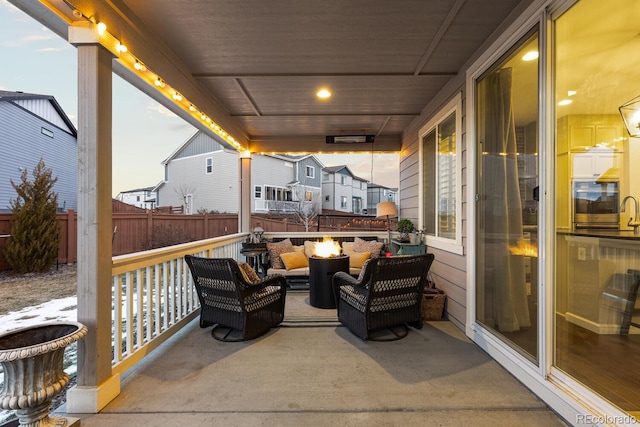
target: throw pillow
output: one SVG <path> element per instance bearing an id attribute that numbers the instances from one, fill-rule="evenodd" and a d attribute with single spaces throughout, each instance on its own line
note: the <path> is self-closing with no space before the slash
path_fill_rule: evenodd
<path id="1" fill-rule="evenodd" d="M 281 258 L 285 268 L 288 270 L 299 268 L 308 267 L 309 263 L 308 259 L 303 252 L 297 251 L 289 252 L 280 254 L 280 258 Z"/>
<path id="2" fill-rule="evenodd" d="M 283 269 L 284 265 L 280 257 L 280 254 L 288 252 L 293 252 L 294 248 L 289 238 L 288 238 L 280 242 L 268 242 L 267 247 L 272 268 L 277 269 Z"/>
<path id="3" fill-rule="evenodd" d="M 311 241 L 305 241 L 304 244 L 304 251 L 306 256 L 309 257 L 313 256 L 315 253 L 315 249 L 317 242 Z"/>
<path id="4" fill-rule="evenodd" d="M 353 246 L 354 248 L 354 242 L 342 242 L 342 253 L 350 256 L 354 251 Z"/>
<path id="5" fill-rule="evenodd" d="M 366 241 L 355 236 L 354 243 L 354 247 L 353 245 L 354 252 L 370 252 L 372 258 L 377 258 L 381 251 L 384 244 L 383 242 L 373 241 Z"/>
<path id="6" fill-rule="evenodd" d="M 254 270 L 248 263 L 242 261 L 238 261 L 240 262 L 237 262 L 241 272 L 243 274 L 244 278 L 247 282 L 252 283 L 256 282 L 260 280 L 260 278 L 256 272 Z"/>
<path id="7" fill-rule="evenodd" d="M 349 266 L 352 268 L 362 268 L 364 264 L 369 258 L 371 254 L 370 252 L 353 252 L 353 253 L 349 255 Z"/>

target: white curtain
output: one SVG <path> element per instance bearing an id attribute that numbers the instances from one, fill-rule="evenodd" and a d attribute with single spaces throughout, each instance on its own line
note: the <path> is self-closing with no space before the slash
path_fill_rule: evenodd
<path id="1" fill-rule="evenodd" d="M 526 281 L 523 256 L 510 254 L 510 246 L 516 246 L 523 240 L 522 211 L 518 174 L 516 136 L 511 95 L 511 68 L 506 68 L 494 72 L 483 79 L 478 86 L 478 104 L 479 121 L 478 126 L 479 148 L 481 159 L 479 165 L 479 187 L 481 198 L 478 215 L 479 219 L 479 267 L 478 274 L 481 279 L 478 284 L 478 314 L 481 321 L 502 332 L 512 332 L 531 325 L 527 301 Z"/>

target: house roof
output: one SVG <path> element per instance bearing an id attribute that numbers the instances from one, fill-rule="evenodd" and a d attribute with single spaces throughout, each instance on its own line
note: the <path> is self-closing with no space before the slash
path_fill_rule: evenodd
<path id="1" fill-rule="evenodd" d="M 67 115 L 57 101 L 54 96 L 38 94 L 26 93 L 18 91 L 8 91 L 0 90 L 0 101 L 12 102 L 22 108 L 29 109 L 19 103 L 19 101 L 28 100 L 45 100 L 49 102 L 65 124 L 68 129 L 66 129 L 67 131 L 77 138 L 77 130 Z M 50 122 L 47 118 L 42 116 L 38 111 L 28 110 L 32 113 L 44 120 Z"/>
<path id="2" fill-rule="evenodd" d="M 323 171 L 326 171 L 330 173 L 338 173 L 344 170 L 346 170 L 349 175 L 354 179 L 360 180 L 361 181 L 368 182 L 368 180 L 360 177 L 356 175 L 345 165 L 338 165 L 334 166 L 328 166 L 323 168 Z"/>

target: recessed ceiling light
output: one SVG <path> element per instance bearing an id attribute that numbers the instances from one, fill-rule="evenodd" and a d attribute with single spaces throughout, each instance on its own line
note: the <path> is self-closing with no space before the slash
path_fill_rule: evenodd
<path id="1" fill-rule="evenodd" d="M 522 58 L 522 60 L 527 61 L 531 61 L 536 59 L 539 57 L 539 53 L 536 51 L 528 51 Z"/>
<path id="2" fill-rule="evenodd" d="M 567 99 L 565 99 L 558 102 L 559 107 L 560 106 L 563 106 L 571 104 L 574 101 Z"/>
<path id="3" fill-rule="evenodd" d="M 325 89 L 321 89 L 316 93 L 317 97 L 324 99 L 328 98 L 331 96 L 331 92 L 329 90 Z"/>

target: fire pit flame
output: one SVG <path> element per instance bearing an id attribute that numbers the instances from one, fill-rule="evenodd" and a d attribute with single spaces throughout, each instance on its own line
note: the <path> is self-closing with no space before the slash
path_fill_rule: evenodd
<path id="1" fill-rule="evenodd" d="M 341 248 L 339 243 L 333 240 L 328 236 L 324 236 L 323 241 L 315 244 L 314 252 L 314 256 L 324 258 L 328 258 L 332 257 L 339 256 L 341 251 Z"/>
<path id="2" fill-rule="evenodd" d="M 511 254 L 516 255 L 520 255 L 530 257 L 538 257 L 538 250 L 537 246 L 533 245 L 532 244 L 522 240 L 518 240 L 518 245 L 509 247 Z"/>

